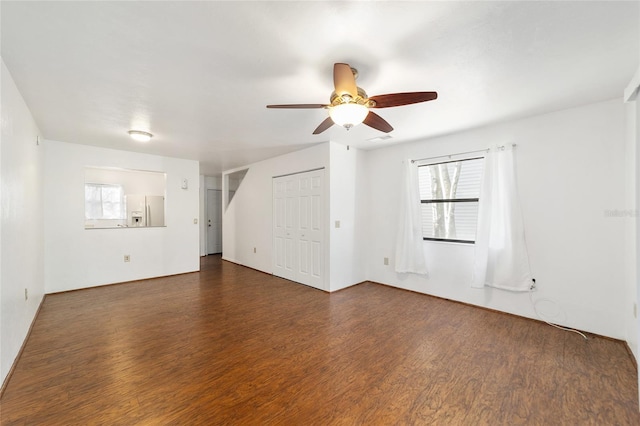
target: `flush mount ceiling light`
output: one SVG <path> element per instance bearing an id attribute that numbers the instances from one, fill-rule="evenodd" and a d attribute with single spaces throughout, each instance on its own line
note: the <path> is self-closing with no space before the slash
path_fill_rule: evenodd
<path id="1" fill-rule="evenodd" d="M 146 142 L 150 141 L 153 136 L 151 133 L 143 131 L 137 130 L 131 130 L 127 133 L 135 140 L 141 142 Z"/>

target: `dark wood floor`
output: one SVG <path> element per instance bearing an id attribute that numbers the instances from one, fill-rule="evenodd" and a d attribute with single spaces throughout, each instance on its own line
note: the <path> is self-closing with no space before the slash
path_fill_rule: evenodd
<path id="1" fill-rule="evenodd" d="M 202 272 L 47 296 L 22 356 L 0 402 L 2 425 L 145 424 L 327 424 L 562 425 L 640 425 L 635 368 L 622 342 L 590 336 L 588 341 L 573 333 L 563 332 L 541 323 L 370 283 L 329 294 L 222 261 L 218 255 L 203 259 Z"/>

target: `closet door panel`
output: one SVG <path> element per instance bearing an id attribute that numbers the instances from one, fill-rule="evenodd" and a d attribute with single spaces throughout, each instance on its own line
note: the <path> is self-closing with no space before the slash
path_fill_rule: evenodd
<path id="1" fill-rule="evenodd" d="M 273 179 L 274 239 L 274 275 L 324 290 L 323 262 L 324 252 L 323 232 L 326 220 L 323 216 L 323 194 L 324 170 L 318 170 Z"/>

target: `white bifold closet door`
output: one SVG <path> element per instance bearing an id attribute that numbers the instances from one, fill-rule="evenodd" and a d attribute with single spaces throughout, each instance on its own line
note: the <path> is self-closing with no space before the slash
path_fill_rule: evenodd
<path id="1" fill-rule="evenodd" d="M 314 287 L 320 289 L 324 289 L 323 265 L 324 216 L 322 207 L 324 195 L 324 169 L 279 177 L 273 179 L 273 206 L 274 263 L 273 274 L 277 276 Z"/>

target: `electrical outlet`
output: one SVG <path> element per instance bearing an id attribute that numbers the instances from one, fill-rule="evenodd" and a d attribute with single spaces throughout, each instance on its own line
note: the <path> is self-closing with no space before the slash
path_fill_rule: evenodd
<path id="1" fill-rule="evenodd" d="M 130 262 L 130 255 L 124 255 L 124 262 Z"/>
<path id="2" fill-rule="evenodd" d="M 388 267 L 389 263 L 389 259 L 388 257 L 384 257 L 384 265 L 387 265 Z"/>
<path id="3" fill-rule="evenodd" d="M 24 290 L 24 294 L 25 300 L 28 300 L 28 290 L 26 287 Z"/>

